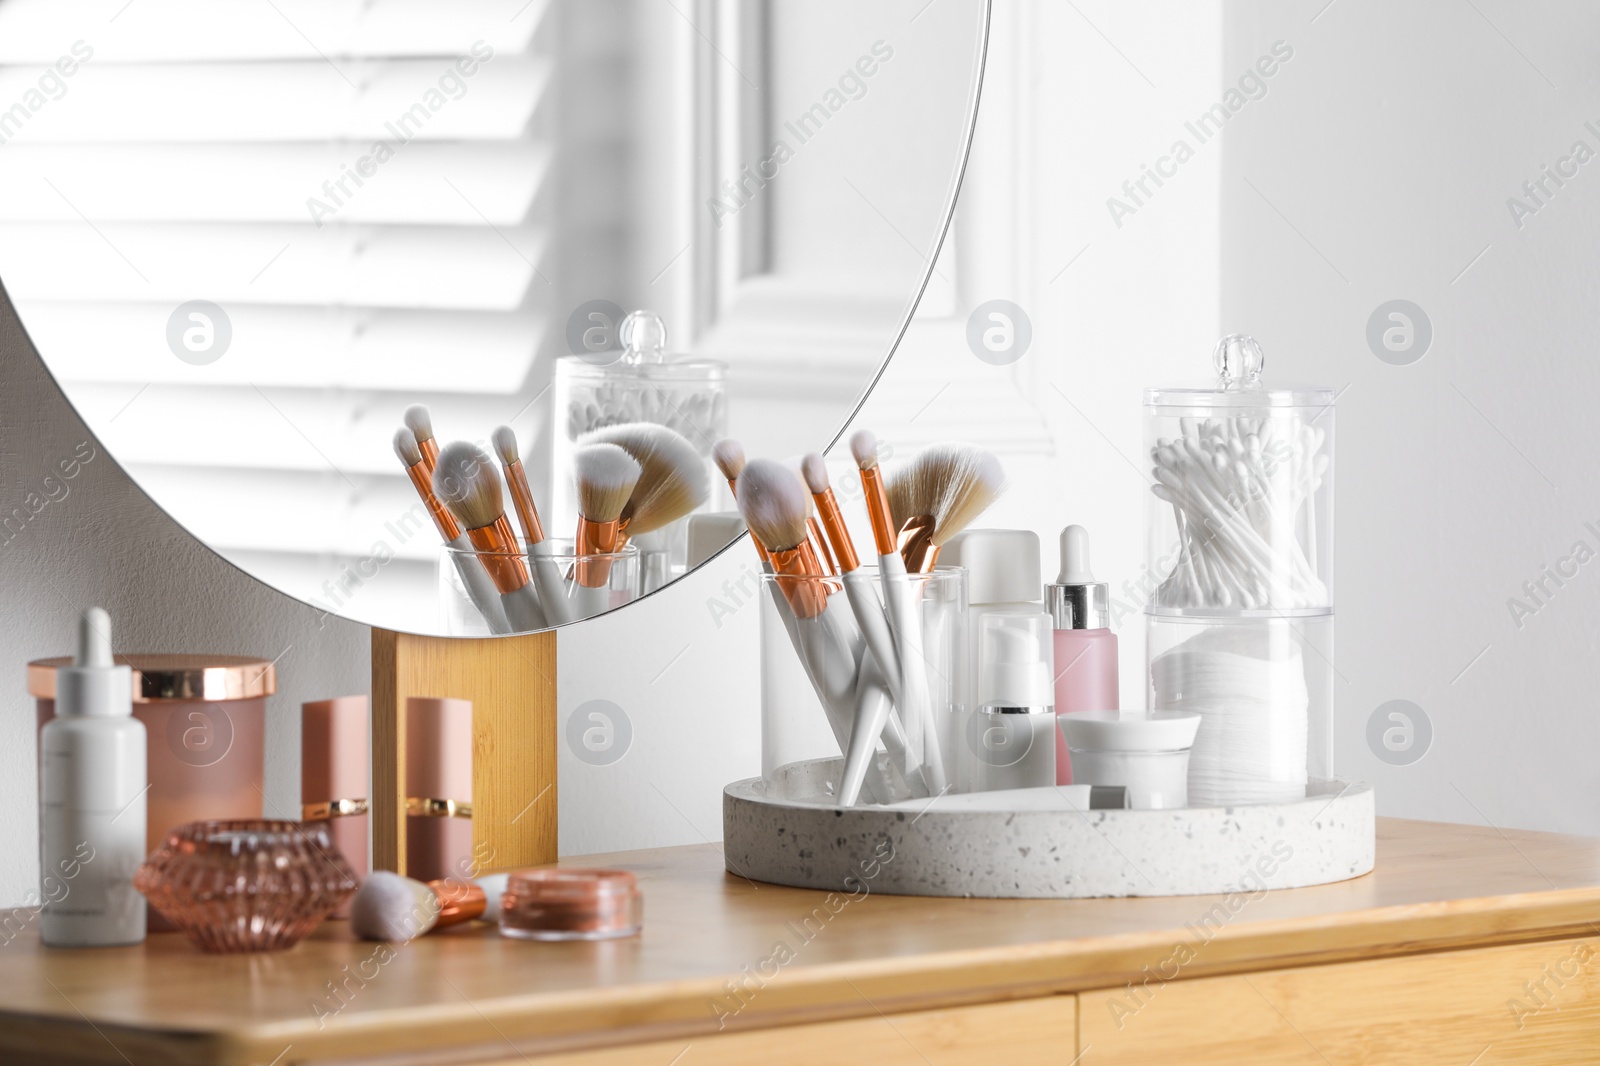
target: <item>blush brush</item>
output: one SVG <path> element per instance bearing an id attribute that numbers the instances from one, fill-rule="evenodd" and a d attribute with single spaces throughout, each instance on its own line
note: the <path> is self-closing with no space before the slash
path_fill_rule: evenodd
<path id="1" fill-rule="evenodd" d="M 513 530 L 503 508 L 500 480 L 490 457 L 472 443 L 456 441 L 443 447 L 433 474 L 433 488 L 463 526 L 479 561 L 494 583 L 513 633 L 545 629 L 547 621 Z"/>

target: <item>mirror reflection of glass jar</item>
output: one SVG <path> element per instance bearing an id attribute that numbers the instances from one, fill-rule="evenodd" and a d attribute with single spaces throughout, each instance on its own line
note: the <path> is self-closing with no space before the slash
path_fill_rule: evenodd
<path id="1" fill-rule="evenodd" d="M 552 524 L 557 530 L 575 526 L 578 514 L 572 471 L 577 439 L 594 430 L 627 423 L 646 422 L 668 426 L 692 443 L 709 465 L 713 442 L 728 436 L 727 364 L 721 361 L 668 353 L 666 328 L 660 316 L 649 310 L 636 310 L 616 324 L 602 308 L 584 319 L 592 323 L 569 338 L 570 354 L 556 359 L 552 394 Z M 649 593 L 685 568 L 687 557 L 687 518 L 651 535 L 652 543 L 640 543 L 640 593 Z M 731 506 L 718 477 L 712 476 L 713 492 L 701 511 L 727 510 Z"/>

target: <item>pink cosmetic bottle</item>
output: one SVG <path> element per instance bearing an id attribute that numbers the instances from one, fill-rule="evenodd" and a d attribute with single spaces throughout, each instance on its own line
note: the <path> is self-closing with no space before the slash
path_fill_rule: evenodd
<path id="1" fill-rule="evenodd" d="M 472 801 L 472 703 L 463 699 L 411 697 L 406 702 L 406 742 L 407 798 L 405 876 L 422 881 L 473 876 Z"/>
<path id="2" fill-rule="evenodd" d="M 358 881 L 364 880 L 369 870 L 369 747 L 370 723 L 367 696 L 349 696 L 302 704 L 302 756 L 301 763 L 302 821 L 322 823 Z M 332 913 L 333 918 L 348 918 L 348 900 Z"/>
<path id="3" fill-rule="evenodd" d="M 1109 593 L 1107 584 L 1095 581 L 1090 566 L 1088 535 L 1083 526 L 1069 525 L 1060 533 L 1060 571 L 1056 582 L 1045 586 L 1045 605 L 1054 626 L 1055 711 L 1058 716 L 1082 711 L 1119 710 L 1117 637 L 1109 628 Z M 1056 738 L 1056 784 L 1072 784 L 1070 757 L 1064 737 L 1058 728 Z"/>

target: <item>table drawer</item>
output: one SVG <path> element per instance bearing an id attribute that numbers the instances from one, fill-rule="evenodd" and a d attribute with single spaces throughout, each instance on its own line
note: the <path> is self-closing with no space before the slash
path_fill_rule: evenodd
<path id="1" fill-rule="evenodd" d="M 783 1027 L 532 1058 L 510 1057 L 491 1066 L 745 1066 L 816 1066 L 820 1063 L 864 1063 L 881 1066 L 1065 1066 L 1073 1059 L 1075 1043 L 1075 997 L 1064 995 L 1029 1000 Z"/>
<path id="2" fill-rule="evenodd" d="M 1567 1066 L 1600 1058 L 1600 938 L 1548 942 L 1337 964 L 1186 981 L 1179 979 L 1184 962 L 1204 959 L 1204 944 L 1151 963 L 1150 979 L 1122 989 L 1091 992 L 1080 995 L 1081 1066 L 1286 1064 L 1326 1066 L 1439 1063 Z"/>

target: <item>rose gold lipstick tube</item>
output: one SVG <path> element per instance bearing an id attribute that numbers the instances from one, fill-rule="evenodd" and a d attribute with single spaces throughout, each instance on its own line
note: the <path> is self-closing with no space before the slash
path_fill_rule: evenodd
<path id="1" fill-rule="evenodd" d="M 367 696 L 348 696 L 302 704 L 302 754 L 301 765 L 302 821 L 324 824 L 334 845 L 348 863 L 357 880 L 363 880 L 369 871 L 369 750 L 370 722 Z M 331 915 L 335 918 L 348 918 L 348 901 Z"/>
<path id="2" fill-rule="evenodd" d="M 406 848 L 405 875 L 418 880 L 430 881 L 468 876 L 472 868 L 472 704 L 464 699 L 411 697 L 406 700 Z"/>

